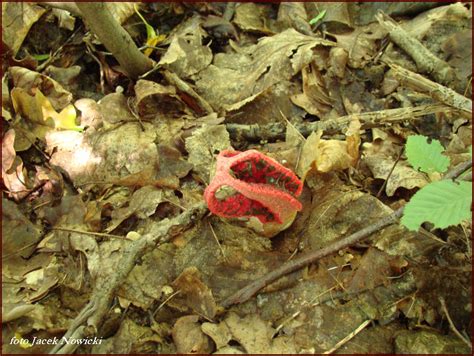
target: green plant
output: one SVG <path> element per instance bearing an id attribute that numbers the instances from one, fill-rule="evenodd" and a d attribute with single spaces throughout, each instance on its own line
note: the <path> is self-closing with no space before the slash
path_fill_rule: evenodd
<path id="1" fill-rule="evenodd" d="M 422 223 L 429 222 L 433 224 L 435 228 L 445 228 L 452 225 L 456 225 L 466 219 L 470 218 L 471 214 L 470 208 L 472 203 L 472 186 L 471 182 L 461 181 L 457 182 L 450 180 L 445 180 L 430 183 L 418 191 L 406 205 L 400 223 L 410 230 L 416 231 Z M 408 137 L 406 145 L 406 153 L 408 161 L 413 167 L 427 173 L 432 173 L 436 172 L 441 173 L 446 171 L 450 162 L 449 158 L 441 154 L 444 150 L 439 141 L 435 140 L 428 141 L 427 137 L 417 135 Z"/>
<path id="2" fill-rule="evenodd" d="M 309 23 L 310 25 L 314 25 L 324 18 L 324 17 L 326 14 L 326 10 L 322 10 L 324 11 L 319 12 L 319 14 L 310 20 Z"/>

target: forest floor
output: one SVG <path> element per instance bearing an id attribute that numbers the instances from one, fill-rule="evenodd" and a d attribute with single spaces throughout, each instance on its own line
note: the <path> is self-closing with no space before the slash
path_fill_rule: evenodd
<path id="1" fill-rule="evenodd" d="M 109 8 L 155 67 L 132 81 L 114 57 L 89 30 L 74 3 L 2 3 L 2 353 L 82 353 L 105 354 L 159 353 L 389 353 L 472 354 L 472 222 L 436 193 L 427 198 L 441 198 L 440 218 L 418 218 L 402 210 L 417 192 L 445 178 L 457 178 L 456 186 L 470 189 L 463 202 L 472 202 L 471 172 L 455 171 L 461 164 L 468 168 L 472 159 L 472 11 L 470 3 L 116 3 Z M 214 193 L 222 205 L 240 197 L 240 213 L 249 202 L 265 213 L 260 220 L 255 217 L 223 217 L 202 197 L 216 170 L 216 157 L 224 150 L 255 150 L 275 160 L 245 161 L 232 172 L 234 178 L 250 181 L 271 197 L 285 196 L 261 207 L 262 196 L 249 197 L 229 188 Z M 428 170 L 412 162 L 431 159 L 429 151 L 406 148 L 413 137 L 430 147 L 439 147 L 438 169 Z M 269 176 L 270 169 L 284 172 L 288 170 L 283 183 Z M 287 216 L 285 225 L 275 223 L 275 211 Z M 290 190 L 302 182 L 301 194 Z M 265 171 L 256 172 L 263 161 Z"/>

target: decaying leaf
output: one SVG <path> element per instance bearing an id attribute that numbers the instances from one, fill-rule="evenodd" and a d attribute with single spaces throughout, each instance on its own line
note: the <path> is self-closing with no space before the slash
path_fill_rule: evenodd
<path id="1" fill-rule="evenodd" d="M 157 207 L 165 198 L 162 190 L 151 186 L 146 186 L 135 191 L 130 199 L 128 206 L 114 210 L 112 213 L 112 221 L 107 230 L 108 232 L 112 231 L 123 221 L 132 215 L 136 215 L 139 219 L 146 219 L 154 213 Z"/>
<path id="2" fill-rule="evenodd" d="M 149 327 L 140 325 L 128 318 L 122 320 L 116 333 L 110 337 L 104 338 L 100 344 L 93 345 L 91 352 L 95 354 L 121 354 L 144 353 L 161 353 L 164 347 L 165 353 L 176 352 L 172 349 L 170 349 L 166 346 L 166 342 Z"/>
<path id="3" fill-rule="evenodd" d="M 2 254 L 6 259 L 6 256 L 21 256 L 25 258 L 29 257 L 36 248 L 36 244 L 39 240 L 41 236 L 41 232 L 40 228 L 31 223 L 20 211 L 17 205 L 9 200 L 3 199 L 2 202 L 2 223 Z"/>
<path id="4" fill-rule="evenodd" d="M 356 120 L 351 122 L 346 135 L 346 141 L 332 140 L 321 140 L 322 132 L 313 132 L 307 139 L 302 149 L 301 158 L 297 173 L 304 180 L 309 171 L 313 169 L 318 172 L 326 173 L 335 170 L 343 170 L 355 165 L 359 157 L 359 153 L 360 135 L 359 137 L 360 122 Z"/>
<path id="5" fill-rule="evenodd" d="M 29 190 L 26 185 L 26 178 L 23 169 L 23 163 L 20 157 L 17 156 L 14 148 L 15 136 L 15 131 L 12 128 L 5 133 L 2 142 L 2 177 L 3 183 L 8 190 L 8 195 L 18 201 L 29 194 Z"/>
<path id="6" fill-rule="evenodd" d="M 135 265 L 125 281 L 119 288 L 117 292 L 118 296 L 122 299 L 126 299 L 128 303 L 146 310 L 152 307 L 157 301 L 164 302 L 168 296 L 163 294 L 163 287 L 171 283 L 174 272 L 173 260 L 175 248 L 172 244 L 165 244 L 146 254 L 142 259 L 142 263 Z M 114 268 L 113 262 L 109 267 Z"/>
<path id="7" fill-rule="evenodd" d="M 9 68 L 9 72 L 13 81 L 14 87 L 15 88 L 23 89 L 27 93 L 31 95 L 35 95 L 35 89 L 40 91 L 48 100 L 56 111 L 62 110 L 71 103 L 72 98 L 72 94 L 63 88 L 59 83 L 47 76 L 25 68 L 15 66 Z"/>
<path id="8" fill-rule="evenodd" d="M 246 352 L 251 354 L 268 353 L 282 354 L 289 353 L 295 353 L 296 349 L 292 339 L 284 336 L 273 338 L 274 330 L 268 323 L 261 319 L 261 317 L 255 314 L 248 315 L 241 319 L 236 313 L 229 313 L 224 322 L 232 335 L 232 339 L 238 341 L 244 348 Z"/>
<path id="9" fill-rule="evenodd" d="M 202 332 L 198 321 L 200 316 L 192 315 L 184 316 L 178 319 L 173 327 L 172 333 L 174 342 L 175 342 L 178 353 L 183 354 L 189 353 L 202 354 L 211 352 L 212 348 L 209 337 Z"/>
<path id="10" fill-rule="evenodd" d="M 265 37 L 255 45 L 244 47 L 234 46 L 236 53 L 227 54 L 221 53 L 215 56 L 214 63 L 198 74 L 199 78 L 196 83 L 197 89 L 214 108 L 222 108 L 227 109 L 232 105 L 236 104 L 262 92 L 278 82 L 284 80 L 289 79 L 311 61 L 313 57 L 313 48 L 320 46 L 333 46 L 334 42 L 303 35 L 292 29 L 290 29 L 271 37 Z"/>
<path id="11" fill-rule="evenodd" d="M 15 56 L 33 24 L 41 17 L 46 10 L 38 5 L 30 3 L 12 2 L 2 3 L 2 19 L 3 23 L 2 30 L 2 39 L 5 46 L 10 50 L 13 57 Z"/>
<path id="12" fill-rule="evenodd" d="M 199 175 L 202 181 L 207 182 L 210 180 L 210 176 L 215 160 L 214 156 L 218 154 L 220 151 L 231 148 L 229 135 L 224 125 L 205 125 L 194 131 L 191 137 L 187 138 L 185 142 L 186 148 L 189 154 L 188 162 L 192 163 L 194 166 L 193 170 Z M 212 140 L 208 139 L 212 136 Z"/>
<path id="13" fill-rule="evenodd" d="M 213 319 L 218 309 L 211 291 L 201 280 L 200 273 L 196 267 L 189 267 L 180 274 L 172 284 L 175 290 L 179 290 L 180 292 L 170 303 L 170 305 L 181 305 L 189 308 L 200 315 L 202 315 L 208 319 Z"/>
<path id="14" fill-rule="evenodd" d="M 268 27 L 270 21 L 267 21 L 267 16 L 268 8 L 263 4 L 258 4 L 251 2 L 245 2 L 237 4 L 235 11 L 235 15 L 233 21 L 238 27 L 245 31 L 254 32 L 258 32 L 268 34 L 272 32 Z"/>
<path id="15" fill-rule="evenodd" d="M 374 23 L 363 27 L 359 27 L 352 31 L 347 33 L 334 34 L 337 40 L 338 45 L 344 49 L 349 55 L 348 65 L 353 68 L 361 68 L 377 54 L 378 49 L 377 42 L 386 36 L 386 32 L 382 29 L 378 23 Z"/>
<path id="16" fill-rule="evenodd" d="M 185 106 L 177 94 L 174 86 L 166 86 L 147 80 L 140 80 L 135 84 L 136 104 L 136 110 L 140 117 L 147 120 L 164 117 L 174 117 L 182 115 L 185 113 Z"/>
<path id="17" fill-rule="evenodd" d="M 406 161 L 400 161 L 395 164 L 395 159 L 380 154 L 378 155 L 372 155 L 364 158 L 362 162 L 365 162 L 373 174 L 374 178 L 386 180 L 388 179 L 385 190 L 387 196 L 393 196 L 398 188 L 401 187 L 408 189 L 420 188 L 429 183 L 427 176 L 411 167 Z M 394 165 L 395 167 L 392 172 Z"/>
<path id="18" fill-rule="evenodd" d="M 196 15 L 190 19 L 171 35 L 171 43 L 167 51 L 161 58 L 159 64 L 166 67 L 174 72 L 184 79 L 206 68 L 212 62 L 212 54 L 211 50 L 208 46 L 202 45 L 203 38 L 206 32 L 201 29 L 201 20 Z"/>
<path id="19" fill-rule="evenodd" d="M 331 109 L 331 100 L 326 91 L 323 79 L 320 73 L 319 73 L 314 65 L 310 64 L 302 69 L 303 93 L 292 96 L 291 99 L 294 104 L 299 106 L 306 110 L 309 113 L 318 117 L 322 117 Z"/>

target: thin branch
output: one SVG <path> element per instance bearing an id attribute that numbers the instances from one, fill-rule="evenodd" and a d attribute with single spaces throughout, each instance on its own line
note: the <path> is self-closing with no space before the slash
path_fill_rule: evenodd
<path id="1" fill-rule="evenodd" d="M 201 202 L 173 219 L 165 219 L 160 221 L 150 234 L 144 235 L 139 239 L 129 243 L 124 249 L 120 260 L 117 264 L 117 267 L 112 275 L 102 276 L 96 282 L 95 288 L 89 302 L 74 320 L 65 335 L 66 339 L 72 336 L 76 339 L 84 338 L 84 323 L 87 322 L 87 330 L 88 334 L 94 333 L 96 334 L 101 324 L 109 309 L 114 297 L 114 293 L 118 286 L 123 282 L 135 265 L 135 261 L 146 253 L 150 248 L 156 248 L 157 244 L 161 244 L 167 242 L 175 236 L 180 233 L 195 221 L 200 220 L 207 210 L 205 203 Z M 52 349 L 51 353 L 72 353 L 71 344 L 78 346 L 77 342 L 63 345 L 59 344 Z"/>
<path id="2" fill-rule="evenodd" d="M 175 85 L 178 90 L 187 94 L 196 100 L 198 104 L 206 113 L 210 114 L 214 112 L 214 110 L 207 101 L 194 91 L 189 84 L 182 80 L 179 76 L 172 72 L 166 70 L 162 72 L 164 76 L 169 83 Z"/>
<path id="3" fill-rule="evenodd" d="M 390 39 L 406 52 L 415 62 L 417 67 L 420 72 L 431 75 L 437 82 L 448 85 L 452 85 L 456 80 L 455 70 L 446 62 L 437 57 L 418 40 L 412 36 L 396 23 L 392 18 L 380 11 L 375 17 L 382 27 L 389 32 Z"/>
<path id="4" fill-rule="evenodd" d="M 390 109 L 349 115 L 323 121 L 307 122 L 293 125 L 305 138 L 315 131 L 323 130 L 325 134 L 332 134 L 344 132 L 348 127 L 351 121 L 356 119 L 360 121 L 362 129 L 368 129 L 385 125 L 390 124 L 398 123 L 431 114 L 442 112 L 447 113 L 460 111 L 450 106 L 441 104 L 431 104 L 414 107 Z M 253 124 L 249 125 L 237 124 L 226 124 L 226 128 L 233 140 L 243 140 L 255 142 L 262 140 L 276 140 L 285 138 L 286 126 L 284 122 L 278 122 L 264 125 Z"/>
<path id="5" fill-rule="evenodd" d="M 403 212 L 403 207 L 384 217 L 374 224 L 364 228 L 349 236 L 336 241 L 326 247 L 316 251 L 310 251 L 293 260 L 288 261 L 276 269 L 261 277 L 252 282 L 223 301 L 220 305 L 227 307 L 247 301 L 261 289 L 283 276 L 300 269 L 322 258 L 354 244 L 366 238 L 375 232 L 383 228 L 392 224 L 397 223 Z M 472 166 L 472 161 L 468 161 L 458 165 L 445 175 L 444 179 L 451 179 L 456 177 Z"/>
<path id="6" fill-rule="evenodd" d="M 445 301 L 443 297 L 439 297 L 439 300 L 441 304 L 442 309 L 449 323 L 451 330 L 458 336 L 460 340 L 466 344 L 471 350 L 472 353 L 472 343 L 459 332 L 453 322 L 448 312 Z"/>
<path id="7" fill-rule="evenodd" d="M 110 52 L 112 53 L 128 76 L 134 79 L 153 68 L 153 63 L 150 59 L 140 52 L 128 33 L 113 16 L 108 8 L 109 4 L 102 2 L 77 2 L 75 3 L 81 12 L 84 20 L 93 32 Z"/>
<path id="8" fill-rule="evenodd" d="M 330 354 L 334 352 L 338 349 L 343 345 L 349 341 L 364 329 L 371 321 L 370 319 L 369 319 L 360 324 L 357 328 L 340 341 L 332 348 L 329 350 L 322 353 L 325 354 Z"/>
<path id="9" fill-rule="evenodd" d="M 413 72 L 389 61 L 387 63 L 393 70 L 396 78 L 403 84 L 417 91 L 426 93 L 436 100 L 452 107 L 460 110 L 463 112 L 467 113 L 469 118 L 472 116 L 472 101 L 464 96 L 449 88 L 430 80 L 419 74 Z"/>

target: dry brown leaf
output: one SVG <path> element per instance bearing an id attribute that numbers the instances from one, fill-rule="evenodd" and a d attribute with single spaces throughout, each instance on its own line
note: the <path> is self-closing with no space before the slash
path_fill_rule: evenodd
<path id="1" fill-rule="evenodd" d="M 420 188 L 428 184 L 429 181 L 426 175 L 416 170 L 412 167 L 407 162 L 402 160 L 396 163 L 394 159 L 384 155 L 378 154 L 365 157 L 363 161 L 369 168 L 373 174 L 374 178 L 386 180 L 388 179 L 385 190 L 387 196 L 393 196 L 398 188 L 401 187 L 408 189 Z M 395 164 L 395 166 L 392 173 L 390 173 Z"/>
<path id="2" fill-rule="evenodd" d="M 310 170 L 314 169 L 315 171 L 325 173 L 336 170 L 343 170 L 355 165 L 359 157 L 360 135 L 359 137 L 360 122 L 355 119 L 350 125 L 346 134 L 346 141 L 332 140 L 325 140 L 321 139 L 322 131 L 312 133 L 307 139 L 303 147 L 301 155 L 301 159 L 297 173 L 303 180 Z"/>
<path id="3" fill-rule="evenodd" d="M 174 72 L 183 79 L 197 73 L 207 67 L 211 62 L 213 57 L 211 49 L 207 46 L 201 44 L 206 33 L 201 28 L 201 24 L 202 20 L 198 16 L 194 16 L 181 25 L 171 36 L 171 43 L 167 51 L 161 58 L 159 64 L 164 66 Z"/>
<path id="4" fill-rule="evenodd" d="M 20 48 L 31 27 L 42 15 L 47 10 L 35 4 L 19 2 L 2 2 L 2 40 L 7 49 L 11 50 L 11 56 L 14 57 Z"/>
<path id="5" fill-rule="evenodd" d="M 275 331 L 270 325 L 270 323 L 262 320 L 260 316 L 256 314 L 250 314 L 242 318 L 231 311 L 223 322 L 225 323 L 232 335 L 232 339 L 236 340 L 243 346 L 247 353 L 252 354 L 268 353 L 273 354 L 279 354 L 296 353 L 296 348 L 292 339 L 284 336 L 273 338 Z"/>
<path id="6" fill-rule="evenodd" d="M 2 141 L 2 179 L 4 184 L 8 191 L 8 196 L 18 201 L 20 200 L 29 194 L 29 190 L 26 185 L 26 178 L 23 172 L 23 163 L 20 157 L 17 156 L 14 148 L 15 136 L 15 131 L 10 128 L 5 134 Z"/>
<path id="7" fill-rule="evenodd" d="M 106 232 L 111 232 L 126 219 L 133 215 L 134 215 L 141 219 L 145 219 L 154 214 L 157 206 L 165 200 L 164 194 L 162 190 L 151 186 L 144 186 L 133 193 L 130 199 L 128 206 L 114 210 L 111 216 L 112 220 L 109 226 L 107 227 Z"/>
<path id="8" fill-rule="evenodd" d="M 185 106 L 177 94 L 174 86 L 166 86 L 147 80 L 140 80 L 135 84 L 136 104 L 136 111 L 141 118 L 147 120 L 158 118 L 182 116 L 185 112 Z"/>
<path id="9" fill-rule="evenodd" d="M 200 316 L 192 315 L 182 317 L 177 320 L 173 327 L 172 333 L 173 339 L 176 345 L 177 351 L 180 354 L 185 354 L 189 353 L 196 354 L 209 354 L 212 350 L 212 345 L 209 337 L 202 332 L 200 325 L 198 322 Z"/>
<path id="10" fill-rule="evenodd" d="M 199 73 L 196 85 L 199 92 L 214 108 L 235 109 L 236 104 L 262 92 L 277 83 L 291 78 L 313 59 L 313 48 L 320 46 L 334 46 L 333 42 L 301 34 L 293 29 L 289 29 L 271 37 L 264 37 L 255 45 L 244 47 L 238 47 L 234 44 L 235 53 L 220 53 L 215 56 L 214 63 Z"/>
<path id="11" fill-rule="evenodd" d="M 239 28 L 245 31 L 253 32 L 257 32 L 267 34 L 271 34 L 272 32 L 268 27 L 267 18 L 268 18 L 267 14 L 268 10 L 264 4 L 248 3 L 244 2 L 238 4 L 235 9 L 235 13 L 233 21 Z"/>
<path id="12" fill-rule="evenodd" d="M 379 49 L 377 42 L 386 36 L 386 32 L 377 23 L 373 23 L 366 26 L 356 28 L 353 32 L 336 34 L 332 35 L 337 39 L 338 46 L 343 48 L 349 55 L 348 65 L 353 68 L 363 68 L 367 63 L 373 59 Z"/>
<path id="13" fill-rule="evenodd" d="M 209 319 L 213 319 L 218 309 L 211 290 L 202 282 L 199 270 L 195 267 L 189 267 L 184 270 L 176 279 L 172 284 L 175 290 L 179 290 L 180 292 L 177 296 L 170 301 L 170 305 L 179 306 L 184 306 L 189 308 L 195 312 Z"/>
<path id="14" fill-rule="evenodd" d="M 20 88 L 27 92 L 28 94 L 33 95 L 35 94 L 35 89 L 40 90 L 51 103 L 55 111 L 58 111 L 63 109 L 71 103 L 72 99 L 72 94 L 63 88 L 59 83 L 47 76 L 25 68 L 13 66 L 8 69 L 13 81 L 14 88 Z"/>
<path id="15" fill-rule="evenodd" d="M 301 107 L 311 114 L 321 118 L 331 110 L 332 102 L 331 98 L 329 96 L 325 87 L 324 80 L 314 64 L 310 64 L 302 69 L 303 93 L 292 96 L 291 99 L 294 104 Z"/>
<path id="16" fill-rule="evenodd" d="M 202 181 L 209 182 L 213 166 L 215 162 L 215 155 L 223 150 L 232 148 L 230 141 L 229 134 L 224 125 L 210 125 L 204 124 L 202 127 L 194 131 L 191 137 L 186 138 L 185 143 L 186 149 L 189 154 L 188 162 L 194 165 L 193 171 L 197 173 Z M 212 140 L 208 139 L 212 136 Z"/>

